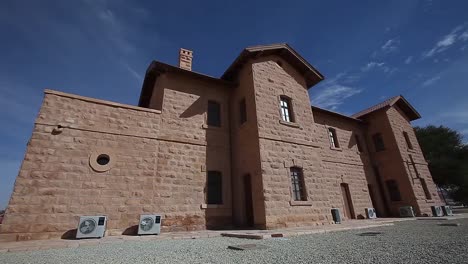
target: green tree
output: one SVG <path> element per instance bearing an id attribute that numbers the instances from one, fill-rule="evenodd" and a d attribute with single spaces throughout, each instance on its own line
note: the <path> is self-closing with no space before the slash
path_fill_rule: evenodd
<path id="1" fill-rule="evenodd" d="M 455 200 L 462 202 L 466 204 L 468 201 L 468 146 L 463 143 L 463 136 L 455 130 L 442 126 L 437 127 L 432 125 L 424 127 L 416 127 L 415 130 L 418 140 L 429 166 L 430 171 L 436 184 L 450 193 Z"/>

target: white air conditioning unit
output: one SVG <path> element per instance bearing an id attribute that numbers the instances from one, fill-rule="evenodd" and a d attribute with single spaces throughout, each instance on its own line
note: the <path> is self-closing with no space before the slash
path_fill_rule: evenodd
<path id="1" fill-rule="evenodd" d="M 442 209 L 445 216 L 452 216 L 453 214 L 451 206 L 449 206 L 445 205 L 447 206 L 442 206 Z"/>
<path id="2" fill-rule="evenodd" d="M 153 215 L 140 215 L 140 220 L 138 228 L 138 235 L 159 234 L 160 234 L 161 221 L 162 219 L 161 215 L 157 214 Z"/>
<path id="3" fill-rule="evenodd" d="M 106 228 L 107 217 L 105 216 L 81 216 L 79 222 L 77 230 L 76 238 L 99 238 L 104 237 L 105 232 Z"/>
<path id="4" fill-rule="evenodd" d="M 415 216 L 412 206 L 402 206 L 404 207 L 400 207 L 399 212 L 400 210 L 400 217 L 415 217 Z"/>
<path id="5" fill-rule="evenodd" d="M 376 212 L 375 208 L 365 208 L 367 218 L 369 219 L 373 219 L 377 218 Z"/>
<path id="6" fill-rule="evenodd" d="M 444 215 L 443 210 L 442 212 L 442 207 L 440 206 L 431 206 L 432 215 L 435 217 L 440 217 Z"/>

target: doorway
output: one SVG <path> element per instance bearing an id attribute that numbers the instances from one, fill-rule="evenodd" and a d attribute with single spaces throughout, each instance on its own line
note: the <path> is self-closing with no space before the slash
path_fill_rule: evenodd
<path id="1" fill-rule="evenodd" d="M 246 225 L 249 227 L 253 227 L 254 223 L 253 201 L 252 196 L 252 191 L 251 176 L 250 174 L 246 174 L 243 178 L 244 189 L 245 197 L 245 201 Z"/>
<path id="2" fill-rule="evenodd" d="M 346 217 L 349 219 L 355 219 L 355 216 L 353 207 L 350 193 L 349 189 L 349 185 L 345 183 L 340 183 L 343 200 L 344 214 L 345 218 Z"/>

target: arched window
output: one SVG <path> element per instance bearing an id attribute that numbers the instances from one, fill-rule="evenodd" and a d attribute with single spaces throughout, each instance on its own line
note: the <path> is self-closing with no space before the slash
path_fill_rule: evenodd
<path id="1" fill-rule="evenodd" d="M 281 117 L 283 121 L 288 122 L 294 122 L 293 110 L 292 109 L 291 99 L 285 96 L 280 96 L 280 107 Z"/>
<path id="2" fill-rule="evenodd" d="M 403 132 L 404 137 L 407 145 L 408 149 L 413 149 L 413 147 L 407 132 Z"/>
<path id="3" fill-rule="evenodd" d="M 207 121 L 207 124 L 210 126 L 220 127 L 221 125 L 221 107 L 219 103 L 214 101 L 210 101 L 212 100 L 208 101 Z"/>
<path id="4" fill-rule="evenodd" d="M 333 128 L 328 128 L 329 139 L 330 141 L 331 147 L 335 148 L 339 148 L 339 144 L 336 132 L 337 131 Z"/>
<path id="5" fill-rule="evenodd" d="M 223 204 L 222 183 L 222 176 L 221 172 L 217 171 L 208 171 L 207 176 L 207 184 L 206 203 L 209 204 Z"/>
<path id="6" fill-rule="evenodd" d="M 307 197 L 305 188 L 304 183 L 303 171 L 301 168 L 297 167 L 290 167 L 291 186 L 292 192 L 292 196 L 293 200 L 298 201 L 306 201 Z"/>

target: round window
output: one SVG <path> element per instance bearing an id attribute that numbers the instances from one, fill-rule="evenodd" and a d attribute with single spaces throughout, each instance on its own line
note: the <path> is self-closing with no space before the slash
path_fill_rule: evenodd
<path id="1" fill-rule="evenodd" d="M 99 165 L 103 166 L 108 164 L 110 161 L 110 157 L 106 154 L 101 154 L 97 157 L 96 161 Z"/>
<path id="2" fill-rule="evenodd" d="M 104 172 L 110 170 L 113 165 L 116 161 L 116 157 L 112 149 L 108 149 L 106 148 L 104 149 L 100 149 L 93 151 L 90 155 L 89 160 L 89 164 L 94 171 L 99 172 Z"/>

